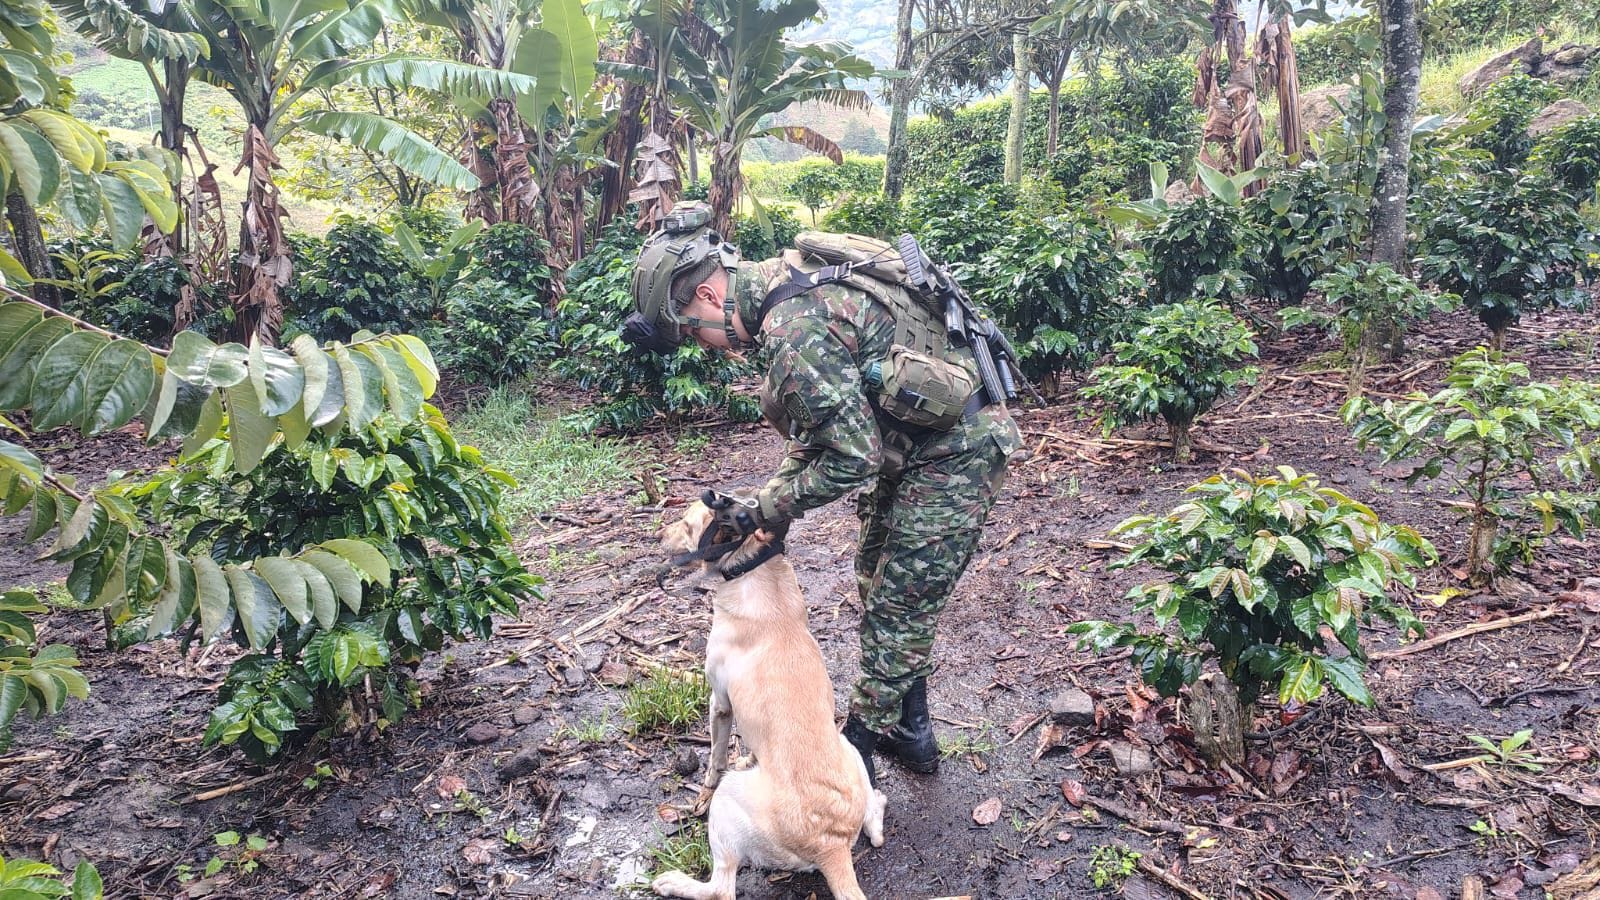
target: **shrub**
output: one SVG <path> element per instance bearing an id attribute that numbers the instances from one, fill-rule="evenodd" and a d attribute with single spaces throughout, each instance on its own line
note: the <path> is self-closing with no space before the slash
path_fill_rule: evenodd
<path id="1" fill-rule="evenodd" d="M 1547 171 L 1567 190 L 1580 199 L 1595 195 L 1600 189 L 1600 115 L 1589 115 L 1570 122 L 1544 137 L 1533 150 L 1532 162 Z"/>
<path id="2" fill-rule="evenodd" d="M 1327 84 L 1344 80 L 1368 63 L 1379 50 L 1374 18 L 1369 15 L 1359 15 L 1304 29 L 1294 33 L 1293 40 L 1298 73 L 1303 86 Z"/>
<path id="3" fill-rule="evenodd" d="M 360 429 L 312 430 L 298 447 L 273 444 L 256 468 L 244 475 L 230 468 L 231 443 L 216 441 L 181 465 L 126 491 L 128 497 L 160 513 L 183 537 L 182 552 L 207 551 L 216 579 L 224 566 L 237 595 L 247 585 L 283 601 L 240 602 L 237 617 L 210 608 L 204 590 L 198 612 L 200 638 L 209 639 L 224 631 L 253 651 L 232 664 L 205 733 L 205 744 L 237 744 L 254 759 L 274 756 L 305 720 L 318 725 L 381 726 L 400 717 L 414 700 L 404 673 L 449 638 L 489 637 L 492 613 L 516 613 L 519 599 L 536 596 L 536 579 L 526 573 L 512 551 L 498 509 L 505 475 L 484 465 L 476 450 L 457 443 L 439 412 L 427 406 L 420 418 L 406 423 L 386 414 Z M 136 637 L 182 629 L 197 612 L 180 604 L 143 609 Z M 252 570 L 237 566 L 258 559 Z M 198 565 L 196 579 L 209 577 Z"/>
<path id="4" fill-rule="evenodd" d="M 461 223 L 460 217 L 451 215 L 439 209 L 408 205 L 400 205 L 392 211 L 386 224 L 388 230 L 393 233 L 397 224 L 403 224 L 413 233 L 423 248 L 429 252 L 436 252 L 449 236 Z"/>
<path id="5" fill-rule="evenodd" d="M 88 694 L 88 683 L 76 670 L 78 663 L 72 647 L 60 644 L 39 646 L 35 627 L 30 616 L 48 611 L 32 590 L 9 590 L 0 595 L 0 701 L 0 752 L 9 749 L 12 741 L 12 726 L 17 716 L 25 711 L 35 718 L 60 712 L 69 698 L 84 699 Z"/>
<path id="6" fill-rule="evenodd" d="M 1190 430 L 1194 422 L 1239 385 L 1254 382 L 1258 369 L 1238 365 L 1257 356 L 1258 350 L 1249 328 L 1227 311 L 1206 300 L 1155 307 L 1144 313 L 1131 339 L 1115 343 L 1116 366 L 1100 366 L 1093 372 L 1095 383 L 1084 389 L 1083 396 L 1108 402 L 1103 421 L 1106 430 L 1144 420 L 1162 419 L 1168 426 L 1176 462 L 1187 463 L 1190 457 Z"/>
<path id="7" fill-rule="evenodd" d="M 1162 303 L 1177 303 L 1195 296 L 1228 300 L 1240 298 L 1247 292 L 1244 248 L 1254 242 L 1252 232 L 1242 216 L 1240 208 L 1210 194 L 1172 208 L 1159 224 L 1142 238 L 1154 279 L 1154 296 Z"/>
<path id="8" fill-rule="evenodd" d="M 1275 683 L 1280 703 L 1307 703 L 1321 696 L 1327 684 L 1354 702 L 1369 706 L 1374 702 L 1362 678 L 1367 659 L 1358 628 L 1378 618 L 1420 635 L 1421 625 L 1407 609 L 1389 598 L 1394 586 L 1414 587 L 1412 568 L 1432 563 L 1433 547 L 1409 527 L 1384 524 L 1370 508 L 1285 466 L 1275 476 L 1217 475 L 1189 488 L 1190 499 L 1161 516 L 1138 516 L 1124 521 L 1112 532 L 1136 544 L 1114 568 L 1149 563 L 1172 577 L 1133 587 L 1134 612 L 1151 612 L 1161 632 L 1142 634 L 1131 624 L 1089 620 L 1069 627 L 1083 645 L 1101 651 L 1128 646 L 1142 679 L 1167 697 L 1196 680 L 1210 659 L 1237 688 L 1241 704 L 1253 704 L 1263 689 Z M 1345 655 L 1329 654 L 1322 635 L 1324 627 L 1342 644 Z"/>
<path id="9" fill-rule="evenodd" d="M 94 865 L 84 860 L 77 864 L 69 881 L 56 867 L 16 856 L 8 860 L 0 856 L 0 895 L 13 900 L 45 900 L 49 898 L 68 897 L 72 900 L 101 900 L 104 894 L 102 880 Z"/>
<path id="10" fill-rule="evenodd" d="M 1594 236 L 1569 198 L 1547 179 L 1536 175 L 1481 181 L 1447 199 L 1432 219 L 1423 223 L 1420 266 L 1421 276 L 1462 297 L 1465 306 L 1475 312 L 1492 333 L 1491 348 L 1504 349 L 1507 329 L 1525 313 L 1553 306 L 1578 305 L 1587 299 L 1577 284 L 1590 270 L 1589 254 L 1597 252 Z"/>
<path id="11" fill-rule="evenodd" d="M 1013 230 L 966 273 L 974 298 L 987 307 L 1017 343 L 1023 370 L 1031 378 L 1045 380 L 1064 368 L 1081 369 L 1110 344 L 1111 325 L 1120 309 L 1115 302 L 1120 285 L 1121 267 L 1115 250 L 1115 235 L 1106 224 L 1088 214 L 1056 216 L 1042 221 L 1019 220 Z"/>
<path id="12" fill-rule="evenodd" d="M 500 384 L 521 376 L 554 349 L 542 295 L 493 279 L 484 279 L 463 284 L 450 293 L 446 303 L 447 323 L 438 340 L 429 343 L 442 348 L 438 360 L 446 370 L 458 373 L 471 382 Z"/>
<path id="13" fill-rule="evenodd" d="M 48 281 L 64 290 L 65 311 L 121 335 L 150 344 L 166 345 L 173 331 L 175 311 L 192 279 L 179 261 L 171 257 L 145 258 L 138 250 L 114 251 L 101 241 L 72 240 L 50 247 L 57 269 L 57 278 Z M 194 285 L 201 307 L 213 307 L 222 304 L 227 285 Z"/>
<path id="14" fill-rule="evenodd" d="M 737 214 L 733 218 L 734 230 L 732 240 L 745 260 L 763 260 L 776 256 L 783 249 L 793 246 L 794 238 L 805 228 L 791 210 L 778 206 L 769 206 L 764 208 L 769 227 L 764 227 L 757 216 Z"/>
<path id="15" fill-rule="evenodd" d="M 557 308 L 557 325 L 563 350 L 552 367 L 558 374 L 574 380 L 581 388 L 599 391 L 604 400 L 576 415 L 576 425 L 590 431 L 603 427 L 621 431 L 636 429 L 659 414 L 677 418 L 708 408 L 722 408 L 736 421 L 757 421 L 760 415 L 757 403 L 730 390 L 733 381 L 752 372 L 748 364 L 720 355 L 710 355 L 696 345 L 686 344 L 669 356 L 636 353 L 622 342 L 617 330 L 632 308 L 630 284 L 642 237 L 620 222 L 606 232 L 594 250 L 568 272 L 568 292 Z"/>
<path id="16" fill-rule="evenodd" d="M 1314 306 L 1283 309 L 1282 315 L 1287 326 L 1315 325 L 1340 336 L 1349 370 L 1349 397 L 1358 395 L 1362 386 L 1367 358 L 1365 337 L 1373 327 L 1404 326 L 1412 322 L 1424 320 L 1437 311 L 1453 308 L 1459 297 L 1427 291 L 1386 264 L 1359 260 L 1340 265 L 1312 285 L 1321 295 L 1322 302 Z"/>
<path id="17" fill-rule="evenodd" d="M 821 228 L 826 231 L 865 235 L 891 241 L 895 240 L 902 229 L 903 212 L 900 204 L 877 193 L 851 193 L 843 196 L 835 208 L 825 215 L 821 223 Z"/>
<path id="18" fill-rule="evenodd" d="M 1473 105 L 1468 114 L 1468 126 L 1474 130 L 1481 129 L 1470 139 L 1469 146 L 1492 153 L 1496 168 L 1507 169 L 1522 167 L 1534 143 L 1527 130 L 1529 124 L 1540 109 L 1560 95 L 1560 90 L 1548 82 L 1520 73 L 1514 73 L 1492 84 Z"/>
<path id="19" fill-rule="evenodd" d="M 427 315 L 427 295 L 398 249 L 381 229 L 370 223 L 344 216 L 328 233 L 325 239 L 298 237 L 293 240 L 295 279 L 283 294 L 288 318 L 284 334 L 308 333 L 322 340 L 347 340 L 358 330 L 405 332 Z"/>
<path id="20" fill-rule="evenodd" d="M 545 260 L 550 246 L 534 230 L 518 223 L 503 222 L 492 225 L 477 235 L 468 246 L 472 262 L 465 275 L 469 278 L 486 278 L 501 282 L 523 292 L 542 298 L 549 289 L 551 271 Z"/>
<path id="21" fill-rule="evenodd" d="M 913 234 L 930 257 L 955 269 L 959 276 L 962 268 L 976 263 L 982 255 L 997 246 L 1010 233 L 1017 197 L 1014 186 L 1000 184 L 972 187 L 953 180 L 939 183 L 914 195 L 906 205 L 905 228 Z"/>
<path id="22" fill-rule="evenodd" d="M 1360 397 L 1347 403 L 1342 412 L 1361 447 L 1378 446 L 1385 460 L 1414 460 L 1419 464 L 1407 481 L 1443 478 L 1464 500 L 1456 505 L 1469 525 L 1466 570 L 1477 583 L 1505 570 L 1514 558 L 1529 562 L 1545 537 L 1559 528 L 1581 538 L 1586 524 L 1600 523 L 1600 495 L 1594 488 L 1600 471 L 1600 393 L 1593 384 L 1565 381 L 1558 384 L 1530 382 L 1527 367 L 1479 347 L 1462 355 L 1454 362 L 1443 391 L 1400 403 L 1387 399 L 1381 406 Z M 1548 489 L 1560 476 L 1582 491 Z"/>
<path id="23" fill-rule="evenodd" d="M 1268 297 L 1279 303 L 1299 304 L 1314 281 L 1356 251 L 1364 237 L 1368 219 L 1368 198 L 1341 176 L 1343 167 L 1319 161 L 1306 163 L 1273 176 L 1266 189 L 1245 201 L 1242 214 L 1257 245 L 1246 259 L 1250 273 Z"/>

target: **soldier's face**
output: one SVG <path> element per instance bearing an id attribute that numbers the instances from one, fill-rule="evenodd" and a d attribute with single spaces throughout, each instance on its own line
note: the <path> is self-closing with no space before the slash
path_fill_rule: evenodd
<path id="1" fill-rule="evenodd" d="M 694 300 L 683 309 L 682 314 L 710 321 L 720 321 L 724 315 L 724 297 L 727 281 L 726 276 L 711 278 L 696 289 Z M 727 351 L 733 349 L 723 328 L 707 327 L 695 328 L 681 326 L 680 333 L 683 338 L 696 340 L 703 348 Z"/>

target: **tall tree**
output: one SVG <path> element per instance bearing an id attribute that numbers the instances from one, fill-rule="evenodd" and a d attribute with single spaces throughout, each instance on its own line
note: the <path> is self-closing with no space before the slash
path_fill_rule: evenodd
<path id="1" fill-rule="evenodd" d="M 492 69 L 434 58 L 393 54 L 360 58 L 384 27 L 390 6 L 370 0 L 327 0 L 317 3 L 278 3 L 267 0 L 194 0 L 197 26 L 213 51 L 196 69 L 201 78 L 228 92 L 242 110 L 245 126 L 239 170 L 247 173 L 239 240 L 239 260 L 231 293 L 235 331 L 242 340 L 275 339 L 284 316 L 278 290 L 290 280 L 292 265 L 281 221 L 287 215 L 276 180 L 278 143 L 297 130 L 341 139 L 381 154 L 415 174 L 456 189 L 476 188 L 479 180 L 451 156 L 395 120 L 374 112 L 304 108 L 300 101 L 318 91 L 338 85 L 405 85 L 461 98 L 493 96 L 533 88 L 530 80 Z"/>
<path id="2" fill-rule="evenodd" d="M 890 118 L 883 193 L 887 199 L 900 200 L 904 189 L 904 173 L 908 157 L 906 133 L 915 86 L 908 76 L 914 60 L 913 51 L 915 0 L 898 0 L 895 65 L 898 76 L 890 82 Z"/>
<path id="3" fill-rule="evenodd" d="M 1011 105 L 1006 138 L 1003 176 L 1005 183 L 1020 184 L 1023 173 L 1023 149 L 1028 108 L 1031 91 L 1030 77 L 1031 71 L 1028 36 L 1027 30 L 1018 28 L 1012 35 L 1012 80 Z"/>
<path id="4" fill-rule="evenodd" d="M 1380 163 L 1374 199 L 1370 257 L 1373 262 L 1383 262 L 1403 271 L 1407 262 L 1406 230 L 1412 133 L 1419 100 L 1422 54 L 1417 0 L 1377 0 L 1383 53 L 1384 87 L 1383 105 L 1386 121 L 1383 158 Z M 1376 323 L 1366 332 L 1369 347 L 1392 361 L 1404 352 L 1404 329 L 1398 318 Z"/>

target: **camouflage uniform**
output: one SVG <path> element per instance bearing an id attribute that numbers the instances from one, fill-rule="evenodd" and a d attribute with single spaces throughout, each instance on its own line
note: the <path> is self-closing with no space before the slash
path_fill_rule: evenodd
<path id="1" fill-rule="evenodd" d="M 768 404 L 780 402 L 790 440 L 785 460 L 758 496 L 767 516 L 796 518 L 858 489 L 862 526 L 855 569 L 864 610 L 861 628 L 861 673 L 850 708 L 869 728 L 882 733 L 900 719 L 902 698 L 913 680 L 931 673 L 936 620 L 976 550 L 985 520 L 1003 482 L 1007 460 L 1020 444 L 1020 435 L 1005 406 L 995 404 L 968 416 L 949 432 L 918 432 L 875 410 L 862 374 L 869 362 L 886 358 L 895 335 L 895 313 L 863 291 L 834 283 L 776 305 L 760 325 L 758 340 L 772 361 L 763 389 Z M 732 289 L 742 319 L 754 323 L 767 290 L 786 276 L 780 260 L 741 263 Z M 958 354 L 977 379 L 969 353 Z"/>

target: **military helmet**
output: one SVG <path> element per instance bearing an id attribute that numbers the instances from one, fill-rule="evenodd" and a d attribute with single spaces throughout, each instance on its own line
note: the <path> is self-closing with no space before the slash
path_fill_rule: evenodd
<path id="1" fill-rule="evenodd" d="M 731 275 L 736 268 L 740 257 L 736 246 L 726 241 L 710 227 L 711 210 L 704 202 L 686 201 L 677 204 L 645 243 L 636 266 L 631 288 L 635 309 L 625 322 L 622 331 L 623 340 L 641 350 L 667 354 L 679 345 L 681 327 L 721 327 L 733 337 L 731 292 L 726 304 L 724 321 L 717 322 L 681 315 L 672 299 L 672 285 L 679 276 L 690 273 L 713 255 Z"/>

